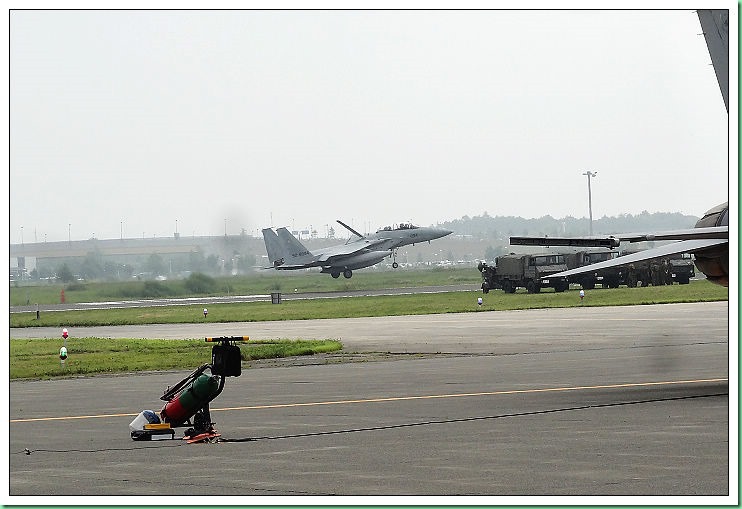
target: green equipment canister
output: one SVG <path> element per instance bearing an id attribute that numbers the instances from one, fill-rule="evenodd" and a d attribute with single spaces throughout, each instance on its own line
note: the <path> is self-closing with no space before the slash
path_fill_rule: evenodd
<path id="1" fill-rule="evenodd" d="M 218 377 L 202 374 L 184 389 L 178 396 L 166 403 L 160 413 L 161 417 L 164 422 L 181 422 L 186 420 L 198 411 L 218 390 L 219 384 Z"/>

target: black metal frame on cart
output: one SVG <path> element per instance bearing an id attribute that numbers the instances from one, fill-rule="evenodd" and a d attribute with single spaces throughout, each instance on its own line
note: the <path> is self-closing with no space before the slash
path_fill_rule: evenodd
<path id="1" fill-rule="evenodd" d="M 220 343 L 212 347 L 212 362 L 204 364 L 183 379 L 174 386 L 168 388 L 160 399 L 167 402 L 173 400 L 186 386 L 194 381 L 209 368 L 212 374 L 219 377 L 219 385 L 217 390 L 192 416 L 180 421 L 170 422 L 171 427 L 192 427 L 193 431 L 184 433 L 191 436 L 203 433 L 213 432 L 213 423 L 210 418 L 209 403 L 215 399 L 222 391 L 227 377 L 237 377 L 241 375 L 241 352 L 235 342 L 248 340 L 249 338 L 242 336 L 234 336 L 230 337 L 206 338 L 206 342 L 215 342 Z"/>

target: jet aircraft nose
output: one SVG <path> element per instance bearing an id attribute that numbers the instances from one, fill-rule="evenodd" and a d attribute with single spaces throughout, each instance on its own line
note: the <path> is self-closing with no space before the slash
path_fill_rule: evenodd
<path id="1" fill-rule="evenodd" d="M 444 237 L 452 233 L 454 233 L 450 230 L 441 228 L 431 228 L 430 231 L 432 238 L 435 239 L 439 238 Z"/>

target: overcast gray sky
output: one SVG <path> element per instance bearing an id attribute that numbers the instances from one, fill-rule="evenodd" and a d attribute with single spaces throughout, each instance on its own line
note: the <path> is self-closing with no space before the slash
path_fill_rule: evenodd
<path id="1" fill-rule="evenodd" d="M 696 13 L 686 10 L 267 11 L 11 11 L 10 22 L 10 243 L 52 240 L 171 236 L 177 227 L 180 235 L 209 235 L 251 233 L 268 226 L 314 227 L 322 234 L 338 218 L 366 230 L 404 221 L 427 225 L 485 212 L 491 215 L 587 217 L 587 170 L 598 172 L 592 182 L 593 216 L 662 211 L 697 215 L 728 198 L 728 119 Z"/>

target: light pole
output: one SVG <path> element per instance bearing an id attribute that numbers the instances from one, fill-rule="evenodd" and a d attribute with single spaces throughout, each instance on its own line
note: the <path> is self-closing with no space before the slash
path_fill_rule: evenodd
<path id="1" fill-rule="evenodd" d="M 596 177 L 597 172 L 588 171 L 582 174 L 587 176 L 588 187 L 589 209 L 589 218 L 590 222 L 589 227 L 589 235 L 593 236 L 593 224 L 592 213 L 591 190 L 591 177 Z"/>

